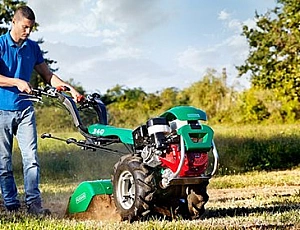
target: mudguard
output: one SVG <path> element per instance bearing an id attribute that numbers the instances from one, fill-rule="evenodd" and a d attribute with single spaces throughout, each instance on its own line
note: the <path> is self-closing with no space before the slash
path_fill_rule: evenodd
<path id="1" fill-rule="evenodd" d="M 111 180 L 106 180 L 86 181 L 81 183 L 76 189 L 70 198 L 68 209 L 68 213 L 72 214 L 75 213 L 82 212 L 86 211 L 92 199 L 95 195 L 111 195 L 113 192 L 113 186 Z"/>

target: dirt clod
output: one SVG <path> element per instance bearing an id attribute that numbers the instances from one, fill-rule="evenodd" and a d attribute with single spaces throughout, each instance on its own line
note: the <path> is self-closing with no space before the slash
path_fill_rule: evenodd
<path id="1" fill-rule="evenodd" d="M 72 214 L 66 214 L 67 217 L 82 220 L 99 220 L 120 221 L 121 219 L 120 215 L 117 212 L 113 199 L 111 195 L 97 195 L 95 196 L 94 196 L 88 208 L 85 212 Z"/>

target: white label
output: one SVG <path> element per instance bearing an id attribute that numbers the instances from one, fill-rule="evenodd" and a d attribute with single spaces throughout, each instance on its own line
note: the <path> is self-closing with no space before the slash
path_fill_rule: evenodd
<path id="1" fill-rule="evenodd" d="M 78 204 L 86 199 L 86 193 L 85 192 L 76 197 L 76 204 Z"/>
<path id="2" fill-rule="evenodd" d="M 99 135 L 103 135 L 105 131 L 105 129 L 94 129 L 93 134 Z"/>
<path id="3" fill-rule="evenodd" d="M 198 117 L 199 119 L 200 115 L 198 114 L 187 114 L 188 117 Z"/>

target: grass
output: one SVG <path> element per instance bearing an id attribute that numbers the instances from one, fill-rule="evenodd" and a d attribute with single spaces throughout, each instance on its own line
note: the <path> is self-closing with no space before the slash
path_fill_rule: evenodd
<path id="1" fill-rule="evenodd" d="M 188 221 L 178 220 L 174 221 L 160 220 L 153 220 L 145 222 L 136 222 L 131 224 L 126 222 L 96 221 L 89 220 L 81 221 L 64 218 L 64 213 L 67 207 L 69 197 L 81 181 L 109 178 L 114 164 L 119 159 L 118 155 L 100 151 L 93 152 L 82 150 L 74 145 L 68 145 L 63 142 L 47 139 L 39 140 L 39 148 L 41 168 L 41 187 L 45 207 L 49 207 L 53 213 L 52 217 L 42 218 L 35 218 L 28 216 L 24 213 L 18 214 L 9 214 L 2 210 L 0 214 L 0 229 L 123 229 L 127 230 L 142 229 L 281 229 L 300 229 L 300 166 L 290 166 L 287 170 L 280 169 L 274 170 L 257 170 L 245 172 L 244 167 L 248 160 L 247 156 L 254 152 L 261 155 L 276 154 L 281 151 L 289 156 L 290 151 L 297 157 L 299 147 L 300 132 L 299 125 L 273 125 L 275 126 L 213 127 L 216 134 L 216 143 L 219 151 L 221 162 L 221 169 L 219 174 L 211 180 L 208 189 L 210 199 L 206 206 L 207 212 L 202 220 Z M 21 200 L 23 195 L 21 159 L 16 146 L 15 147 L 14 168 Z M 72 137 L 80 139 L 80 135 L 76 133 L 58 133 L 54 135 L 64 138 Z M 295 163 L 296 159 L 291 163 Z"/>
<path id="2" fill-rule="evenodd" d="M 233 176 L 228 175 L 222 176 L 218 176 L 211 179 L 210 184 L 211 188 L 219 189 L 234 188 L 262 187 L 275 186 L 300 186 L 300 168 L 298 167 L 293 169 L 281 171 L 273 171 L 269 172 L 265 171 L 257 171 L 240 174 Z"/>
<path id="3" fill-rule="evenodd" d="M 295 124 L 293 125 L 271 125 L 267 126 L 261 125 L 229 126 L 219 126 L 213 127 L 215 131 L 215 142 L 219 151 L 220 159 L 219 173 L 225 175 L 256 170 L 288 169 L 300 164 L 300 141 L 300 124 Z"/>
<path id="4" fill-rule="evenodd" d="M 242 175 L 238 175 L 220 176 L 212 179 L 208 189 L 210 199 L 206 206 L 207 212 L 202 220 L 187 221 L 179 220 L 170 221 L 164 220 L 153 220 L 145 222 L 135 222 L 131 224 L 126 222 L 98 221 L 89 220 L 83 221 L 74 220 L 63 218 L 63 212 L 66 207 L 68 198 L 77 185 L 76 183 L 60 181 L 49 183 L 42 183 L 41 186 L 46 207 L 52 206 L 53 216 L 48 218 L 35 218 L 24 215 L 9 215 L 5 212 L 1 212 L 0 229 L 22 229 L 26 228 L 31 229 L 106 229 L 110 230 L 117 229 L 127 230 L 144 229 L 229 229 L 298 229 L 300 226 L 300 168 L 295 168 L 291 170 L 271 172 L 253 172 Z"/>

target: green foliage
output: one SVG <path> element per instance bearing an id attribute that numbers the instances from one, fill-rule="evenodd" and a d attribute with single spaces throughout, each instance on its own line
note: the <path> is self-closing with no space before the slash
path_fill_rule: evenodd
<path id="1" fill-rule="evenodd" d="M 175 106 L 182 105 L 191 105 L 205 110 L 210 118 L 220 121 L 230 120 L 230 116 L 228 112 L 234 105 L 233 101 L 236 96 L 234 91 L 230 88 L 226 86 L 224 79 L 215 72 L 217 71 L 209 69 L 203 78 L 189 87 L 181 91 L 177 88 L 171 87 L 155 93 L 146 93 L 140 88 L 129 89 L 122 86 L 116 85 L 113 89 L 108 90 L 106 94 L 102 95 L 102 99 L 107 106 L 109 113 L 109 123 L 116 126 L 126 127 L 135 127 L 146 122 L 150 117 L 157 116 L 167 110 Z M 217 115 L 222 111 L 222 116 Z"/>
<path id="2" fill-rule="evenodd" d="M 118 85 L 112 89 L 107 91 L 107 94 L 103 96 L 104 100 L 109 102 L 107 107 L 109 112 L 109 123 L 116 126 L 123 127 L 133 127 L 139 123 L 139 119 L 147 117 L 143 108 L 148 105 L 150 109 L 155 105 L 151 105 L 144 103 L 146 99 L 147 94 L 140 88 L 129 89 Z"/>
<path id="3" fill-rule="evenodd" d="M 278 0 L 278 6 L 262 15 L 256 13 L 255 17 L 256 21 L 256 28 L 250 28 L 244 25 L 243 34 L 247 39 L 250 50 L 249 57 L 245 60 L 245 64 L 238 67 L 240 76 L 250 71 L 251 77 L 252 88 L 242 94 L 239 103 L 243 116 L 243 122 L 260 122 L 268 120 L 270 122 L 287 122 L 291 123 L 300 119 L 300 109 L 299 105 L 300 99 L 300 34 L 299 26 L 300 20 L 300 8 L 298 0 Z"/>
<path id="4" fill-rule="evenodd" d="M 207 113 L 209 119 L 217 119 L 221 122 L 222 118 L 218 117 L 218 113 L 223 112 L 227 110 L 231 107 L 232 103 L 233 96 L 230 88 L 226 86 L 226 82 L 222 76 L 218 76 L 216 70 L 208 69 L 206 74 L 204 75 L 202 80 L 194 83 L 189 87 L 185 89 L 181 92 L 181 98 L 185 98 L 185 103 L 202 109 Z"/>
<path id="5" fill-rule="evenodd" d="M 266 99 L 266 95 L 264 93 L 265 91 L 260 90 L 256 90 L 253 88 L 249 90 L 244 92 L 241 96 L 241 103 L 240 107 L 244 118 L 243 120 L 247 123 L 248 122 L 261 122 L 269 118 L 270 114 L 266 105 L 267 101 Z"/>
<path id="6" fill-rule="evenodd" d="M 163 112 L 177 105 L 185 105 L 186 103 L 185 101 L 180 99 L 179 96 L 179 92 L 180 92 L 177 88 L 171 87 L 170 87 L 162 90 L 159 95 L 160 107 L 161 112 Z M 159 104 L 158 102 L 157 104 Z"/>
<path id="7" fill-rule="evenodd" d="M 240 121 L 243 123 L 248 123 L 252 122 L 257 123 L 284 123 L 294 123 L 299 120 L 300 114 L 300 106 L 298 101 L 294 100 L 290 100 L 286 97 L 281 97 L 276 94 L 275 90 L 261 89 L 257 87 L 253 87 L 240 93 L 236 109 L 240 110 L 239 111 Z"/>
<path id="8" fill-rule="evenodd" d="M 262 15 L 255 14 L 256 28 L 250 28 L 244 25 L 243 34 L 247 39 L 250 49 L 250 53 L 244 65 L 237 67 L 241 76 L 249 71 L 251 74 L 251 85 L 264 89 L 274 90 L 273 92 L 281 102 L 288 103 L 290 108 L 287 115 L 288 119 L 292 116 L 298 119 L 298 114 L 291 115 L 294 111 L 299 109 L 294 102 L 300 102 L 300 96 L 300 32 L 299 28 L 300 16 L 300 8 L 298 0 L 278 0 L 278 6 L 274 9 Z"/>

